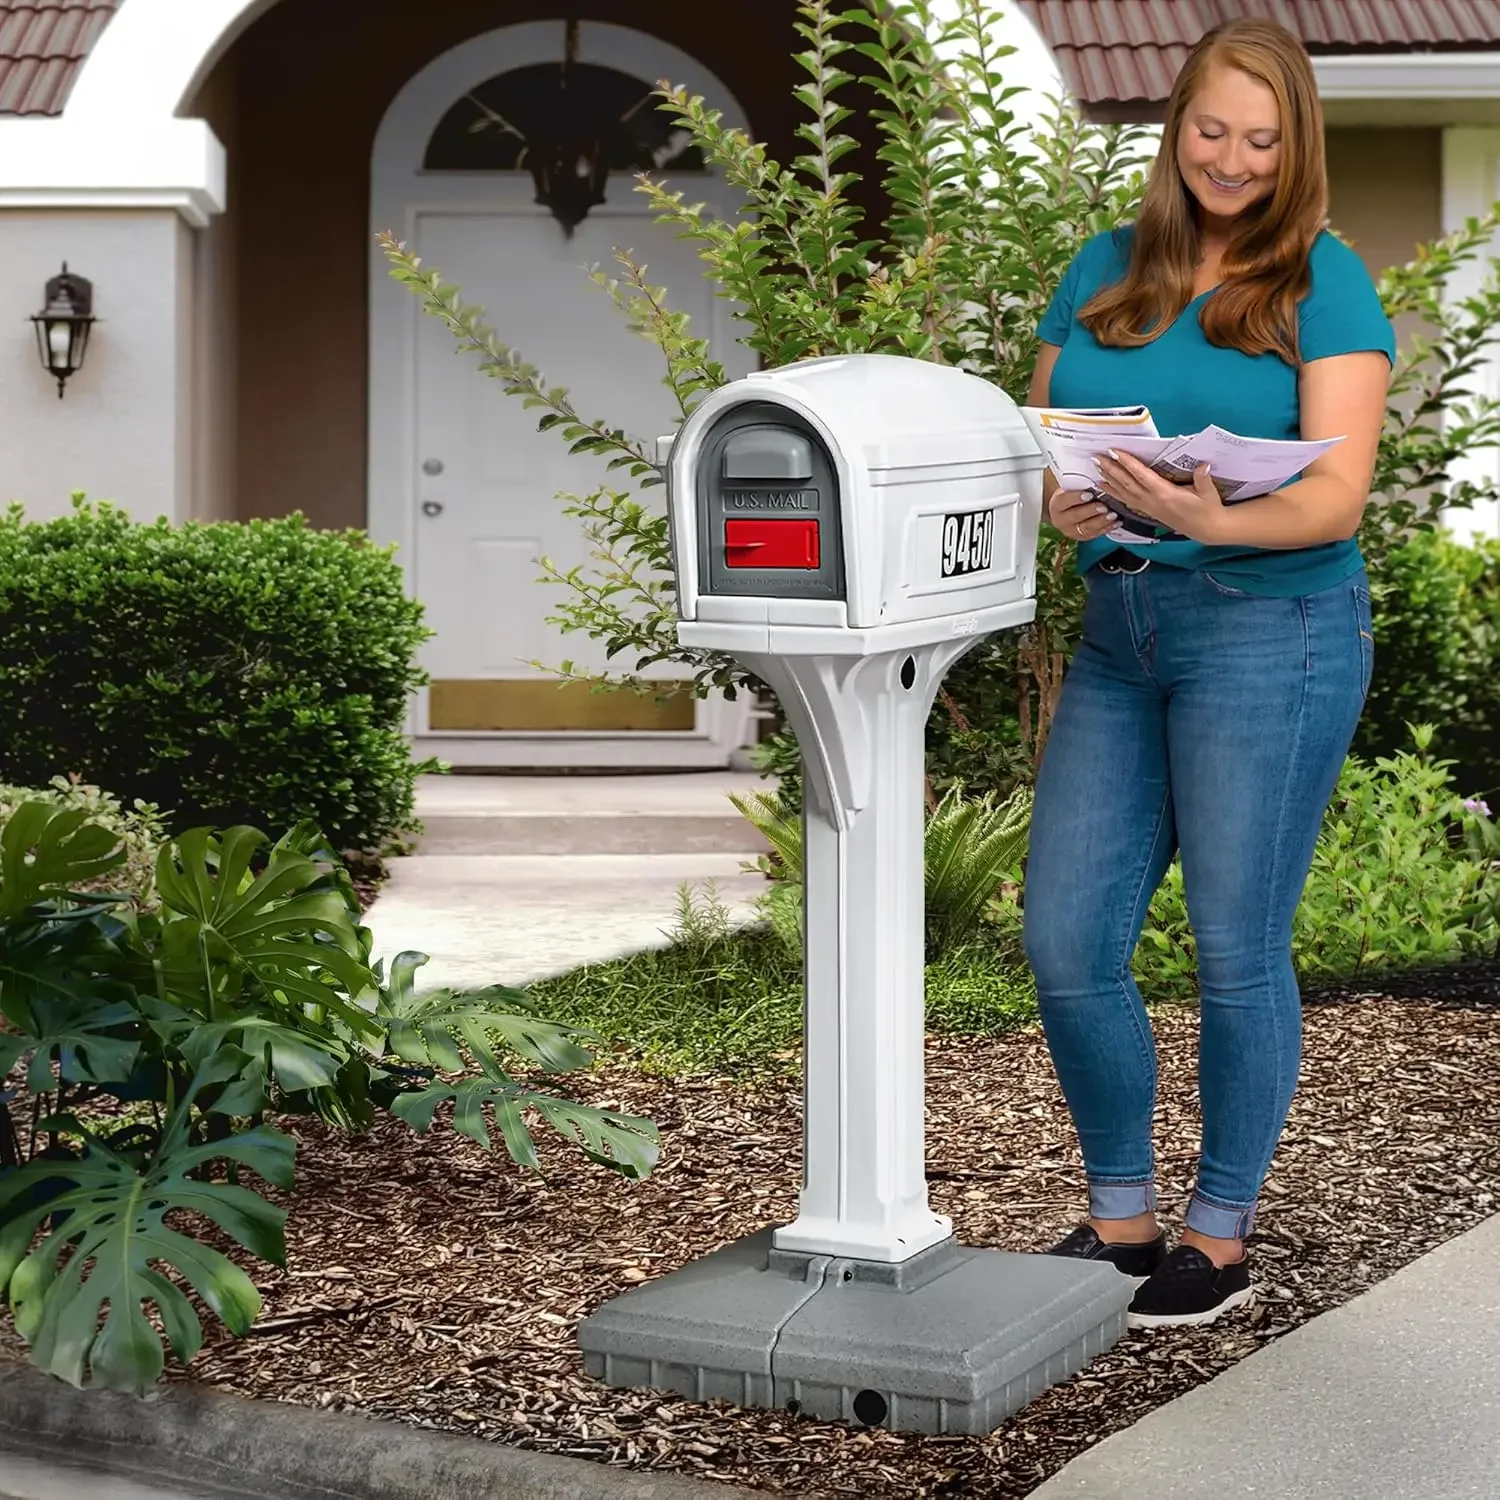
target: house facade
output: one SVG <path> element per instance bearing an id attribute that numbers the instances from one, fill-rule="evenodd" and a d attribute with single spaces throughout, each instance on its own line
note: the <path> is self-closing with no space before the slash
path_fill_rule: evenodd
<path id="1" fill-rule="evenodd" d="M 390 279 L 374 236 L 389 229 L 488 311 L 490 326 L 570 393 L 577 408 L 649 440 L 675 425 L 655 350 L 633 335 L 584 271 L 626 245 L 710 337 L 732 374 L 751 367 L 693 254 L 645 213 L 626 169 L 604 175 L 603 152 L 619 167 L 646 165 L 727 215 L 738 207 L 730 190 L 641 106 L 660 77 L 698 92 L 786 159 L 797 118 L 792 0 L 722 0 L 710 14 L 686 0 L 450 0 L 415 14 L 403 0 L 0 0 L 0 330 L 0 490 L 38 520 L 63 512 L 77 490 L 144 516 L 242 520 L 301 511 L 318 527 L 362 529 L 397 553 L 436 633 L 424 660 L 435 681 L 414 703 L 410 728 L 420 750 L 462 766 L 590 768 L 719 766 L 753 735 L 747 705 L 564 690 L 532 661 L 603 666 L 588 642 L 547 624 L 559 596 L 537 581 L 539 554 L 563 568 L 585 561 L 585 543 L 552 496 L 591 488 L 589 468 L 457 354 L 451 335 Z M 1328 109 L 1335 220 L 1376 271 L 1500 196 L 1500 0 L 1286 0 L 1263 8 L 1297 25 L 1314 49 Z M 1184 46 L 1238 0 L 1022 0 L 1035 49 L 1093 114 L 1156 119 Z M 83 365 L 62 390 L 41 365 L 30 322 L 62 266 L 91 282 L 96 323 Z M 541 141 L 600 141 L 595 173 L 537 171 Z"/>

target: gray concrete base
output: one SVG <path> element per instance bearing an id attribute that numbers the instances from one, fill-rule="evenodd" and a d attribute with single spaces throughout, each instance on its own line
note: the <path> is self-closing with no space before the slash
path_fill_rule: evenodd
<path id="1" fill-rule="evenodd" d="M 681 1476 L 641 1473 L 343 1413 L 326 1413 L 286 1403 L 254 1401 L 192 1386 L 159 1386 L 142 1399 L 113 1391 L 80 1391 L 25 1365 L 0 1359 L 0 1495 L 22 1500 L 123 1500 L 143 1491 L 164 1500 L 453 1500 L 458 1496 L 498 1500 L 752 1500 L 756 1492 Z"/>
<path id="2" fill-rule="evenodd" d="M 612 1300 L 580 1324 L 578 1337 L 589 1373 L 611 1385 L 660 1387 L 699 1400 L 719 1398 L 747 1406 L 787 1407 L 813 1417 L 922 1433 L 985 1434 L 1048 1387 L 1076 1372 L 1121 1337 L 1133 1284 L 1111 1267 L 1059 1258 L 962 1247 L 952 1238 L 898 1265 L 776 1251 L 768 1228 Z"/>

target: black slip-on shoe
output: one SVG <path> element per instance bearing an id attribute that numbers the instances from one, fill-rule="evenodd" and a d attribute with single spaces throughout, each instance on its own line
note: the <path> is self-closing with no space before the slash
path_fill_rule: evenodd
<path id="1" fill-rule="evenodd" d="M 1252 1296 L 1250 1257 L 1246 1254 L 1238 1261 L 1220 1268 L 1205 1254 L 1192 1246 L 1178 1246 L 1137 1290 L 1127 1312 L 1127 1327 L 1139 1329 L 1173 1326 L 1198 1326 L 1212 1323 L 1224 1313 L 1249 1301 Z"/>
<path id="2" fill-rule="evenodd" d="M 1150 1277 L 1165 1260 L 1167 1255 L 1165 1231 L 1152 1241 L 1142 1243 L 1114 1244 L 1104 1242 L 1090 1224 L 1082 1224 L 1044 1253 L 1048 1255 L 1107 1262 L 1140 1284 Z"/>

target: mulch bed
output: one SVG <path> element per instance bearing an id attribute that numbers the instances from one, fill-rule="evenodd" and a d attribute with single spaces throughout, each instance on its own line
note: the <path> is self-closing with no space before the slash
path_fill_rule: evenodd
<path id="1" fill-rule="evenodd" d="M 381 888 L 389 877 L 389 866 L 379 855 L 358 851 L 345 851 L 344 860 L 357 895 L 362 913 L 367 913 L 379 894 Z"/>
<path id="2" fill-rule="evenodd" d="M 1303 1082 L 1267 1186 L 1253 1248 L 1259 1265 L 1257 1301 L 1208 1329 L 1134 1334 L 983 1439 L 913 1437 L 598 1385 L 583 1370 L 575 1323 L 614 1294 L 793 1213 L 800 1174 L 800 1083 L 741 1087 L 642 1079 L 616 1067 L 546 1083 L 549 1090 L 651 1116 L 664 1131 L 661 1166 L 638 1185 L 594 1167 L 548 1132 L 537 1136 L 546 1176 L 538 1179 L 454 1133 L 444 1119 L 426 1139 L 387 1119 L 358 1141 L 301 1118 L 281 1121 L 299 1140 L 297 1191 L 289 1206 L 287 1272 L 249 1262 L 267 1304 L 253 1336 L 236 1342 L 210 1321 L 208 1346 L 183 1378 L 253 1396 L 373 1415 L 632 1468 L 670 1470 L 789 1494 L 910 1500 L 919 1496 L 1023 1497 L 1077 1453 L 1496 1212 L 1500 1188 L 1500 970 L 1492 965 L 1449 975 L 1451 990 L 1413 998 L 1331 995 L 1307 1006 Z M 933 1037 L 927 1052 L 931 1199 L 967 1244 L 1035 1251 L 1076 1223 L 1084 1199 L 1081 1164 L 1043 1041 L 1035 1030 L 978 1042 Z M 1163 1073 L 1156 1127 L 1164 1202 L 1175 1216 L 1189 1192 L 1197 1140 L 1194 1011 L 1166 1010 L 1155 1017 Z M 7 1328 L 0 1349 L 20 1350 Z"/>

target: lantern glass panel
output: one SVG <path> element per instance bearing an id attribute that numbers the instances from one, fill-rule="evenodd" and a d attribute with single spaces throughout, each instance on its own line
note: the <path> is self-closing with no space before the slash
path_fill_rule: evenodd
<path id="1" fill-rule="evenodd" d="M 92 326 L 91 322 L 80 321 L 71 325 L 71 338 L 68 355 L 69 363 L 68 368 L 70 373 L 76 372 L 82 368 Z"/>
<path id="2" fill-rule="evenodd" d="M 76 325 L 59 320 L 52 320 L 45 324 L 48 352 L 48 368 L 56 373 L 71 372 L 77 368 L 73 358 L 73 330 Z"/>

